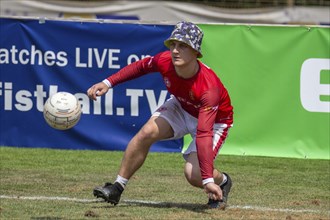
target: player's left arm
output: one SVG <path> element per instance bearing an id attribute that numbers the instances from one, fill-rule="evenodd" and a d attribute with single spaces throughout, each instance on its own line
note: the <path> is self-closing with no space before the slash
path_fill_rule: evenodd
<path id="1" fill-rule="evenodd" d="M 214 182 L 213 177 L 213 167 L 214 169 L 213 163 L 214 159 L 213 146 L 213 128 L 218 110 L 219 103 L 220 99 L 219 93 L 219 89 L 215 87 L 208 90 L 202 95 L 201 100 L 201 107 L 199 111 L 196 139 L 197 153 L 203 182 L 203 186 L 209 182 Z"/>
<path id="2" fill-rule="evenodd" d="M 197 154 L 199 162 L 202 179 L 203 186 L 205 191 L 208 195 L 210 199 L 221 200 L 222 198 L 222 192 L 219 185 L 215 184 L 213 176 L 214 163 L 213 165 L 215 155 L 213 151 L 213 128 L 217 114 L 220 100 L 219 92 L 219 88 L 215 87 L 208 90 L 202 95 L 201 100 L 202 105 L 199 111 L 196 140 Z"/>

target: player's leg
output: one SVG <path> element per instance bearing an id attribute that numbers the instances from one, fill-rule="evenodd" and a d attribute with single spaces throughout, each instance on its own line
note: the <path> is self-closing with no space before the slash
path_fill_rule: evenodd
<path id="1" fill-rule="evenodd" d="M 117 179 L 114 184 L 110 183 L 106 183 L 105 186 L 96 187 L 93 191 L 94 196 L 103 198 L 106 201 L 116 205 L 119 201 L 125 186 L 132 175 L 141 167 L 145 160 L 151 146 L 155 142 L 159 140 L 166 139 L 172 137 L 174 132 L 169 123 L 163 118 L 155 116 L 157 117 L 151 117 L 148 121 L 140 130 L 131 140 L 128 145 L 124 154 Z"/>
<path id="2" fill-rule="evenodd" d="M 149 120 L 131 140 L 128 145 L 123 158 L 119 172 L 119 175 L 129 180 L 133 174 L 141 167 L 144 162 L 147 155 L 152 144 L 160 140 L 167 139 L 173 137 L 174 132 L 172 128 L 168 122 L 164 118 L 158 117 L 151 117 Z"/>
<path id="3" fill-rule="evenodd" d="M 177 139 L 183 137 L 188 132 L 184 126 L 184 120 L 182 115 L 179 110 L 181 108 L 179 103 L 176 99 L 172 97 L 163 104 L 153 115 L 148 121 L 132 139 L 129 143 L 125 152 L 117 178 L 114 184 L 108 183 L 104 186 L 95 188 L 93 194 L 97 197 L 101 197 L 106 201 L 115 204 L 119 202 L 121 194 L 130 177 L 142 166 L 152 144 L 157 141 L 167 139 Z"/>

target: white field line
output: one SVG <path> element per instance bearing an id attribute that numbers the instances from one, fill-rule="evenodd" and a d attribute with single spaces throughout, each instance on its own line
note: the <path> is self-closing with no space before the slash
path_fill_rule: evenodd
<path id="1" fill-rule="evenodd" d="M 41 200 L 48 201 L 46 200 L 66 201 L 79 202 L 84 203 L 103 202 L 103 200 L 99 199 L 81 199 L 77 198 L 61 197 L 57 197 L 35 196 L 16 196 L 0 195 L 0 199 L 9 199 L 30 200 Z M 325 211 L 306 209 L 289 209 L 277 208 L 273 208 L 254 206 L 247 206 L 231 205 L 226 208 L 229 209 L 242 209 L 246 210 L 265 211 L 277 212 L 296 213 L 320 213 L 325 212 L 329 214 L 330 214 L 330 211 Z M 131 200 L 125 199 L 121 202 L 128 203 L 142 204 L 149 205 L 155 205 L 170 204 L 170 202 L 144 201 L 146 200 Z"/>

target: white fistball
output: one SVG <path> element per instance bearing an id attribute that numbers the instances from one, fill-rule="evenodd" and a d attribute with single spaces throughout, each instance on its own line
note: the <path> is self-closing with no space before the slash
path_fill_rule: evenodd
<path id="1" fill-rule="evenodd" d="M 81 115 L 81 106 L 78 101 L 76 97 L 72 94 L 67 92 L 59 92 L 49 97 L 44 105 L 43 115 L 47 123 L 53 128 L 60 130 L 66 130 L 71 128 L 77 124 L 80 119 Z"/>

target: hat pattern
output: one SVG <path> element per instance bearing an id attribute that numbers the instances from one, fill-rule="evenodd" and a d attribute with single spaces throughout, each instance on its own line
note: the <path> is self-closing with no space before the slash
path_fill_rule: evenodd
<path id="1" fill-rule="evenodd" d="M 204 35 L 202 30 L 196 25 L 190 22 L 187 22 L 184 21 L 177 23 L 169 38 L 163 43 L 169 48 L 171 39 L 172 40 L 176 40 L 184 43 L 188 45 L 198 52 L 200 52 L 199 53 L 198 57 L 202 57 L 201 48 L 202 40 Z"/>

